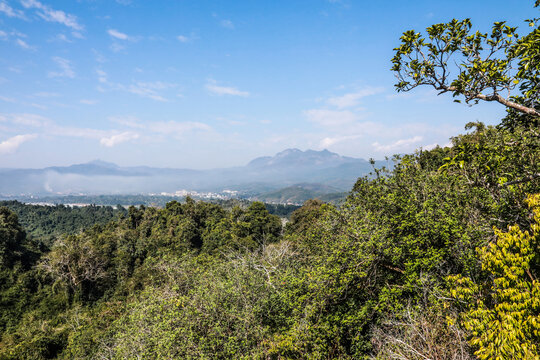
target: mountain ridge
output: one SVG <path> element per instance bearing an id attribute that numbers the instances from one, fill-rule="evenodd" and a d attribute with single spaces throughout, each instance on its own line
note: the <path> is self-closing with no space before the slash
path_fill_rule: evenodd
<path id="1" fill-rule="evenodd" d="M 104 194 L 150 193 L 172 192 L 184 189 L 202 191 L 219 191 L 229 188 L 242 189 L 249 187 L 251 193 L 262 193 L 301 183 L 315 183 L 333 187 L 340 191 L 348 191 L 358 177 L 365 175 L 371 170 L 371 165 L 366 159 L 347 157 L 325 150 L 302 150 L 291 148 L 277 153 L 273 156 L 266 156 L 255 158 L 243 166 L 202 170 L 182 168 L 164 168 L 145 166 L 123 166 L 97 159 L 85 163 L 66 166 L 52 166 L 40 169 L 0 169 L 0 195 L 37 194 L 67 194 L 71 193 Z"/>

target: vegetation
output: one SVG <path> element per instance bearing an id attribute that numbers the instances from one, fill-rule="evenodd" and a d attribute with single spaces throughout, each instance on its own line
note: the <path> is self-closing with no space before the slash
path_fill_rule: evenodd
<path id="1" fill-rule="evenodd" d="M 75 234 L 95 224 L 105 224 L 121 215 L 126 213 L 126 209 L 119 207 L 116 210 L 111 207 L 97 206 L 93 205 L 80 207 L 74 207 L 66 206 L 61 204 L 53 206 L 39 205 L 26 205 L 17 201 L 0 201 L 0 206 L 8 208 L 17 214 L 20 223 L 30 236 L 41 241 L 47 245 L 51 245 L 56 237 L 63 234 Z"/>
<path id="2" fill-rule="evenodd" d="M 492 101 L 497 102 L 508 108 L 508 114 L 503 123 L 512 127 L 518 124 L 538 123 L 540 112 L 538 105 L 540 97 L 540 29 L 537 25 L 538 19 L 529 19 L 525 20 L 533 30 L 528 34 L 520 38 L 516 27 L 509 26 L 504 22 L 495 22 L 491 33 L 473 32 L 470 19 L 459 21 L 455 19 L 448 23 L 435 24 L 427 28 L 427 39 L 413 30 L 405 32 L 401 38 L 401 45 L 395 49 L 396 54 L 392 60 L 393 65 L 392 69 L 396 74 L 399 81 L 396 85 L 397 91 L 409 91 L 421 85 L 429 85 L 441 93 L 450 92 L 455 96 L 463 96 L 466 102 Z M 457 69 L 458 76 L 451 79 L 451 73 Z M 535 2 L 535 7 L 539 6 L 540 2 Z"/>
<path id="3" fill-rule="evenodd" d="M 229 207 L 186 199 L 185 203 L 171 201 L 163 208 L 131 207 L 114 220 L 56 237 L 52 247 L 39 246 L 39 236 L 28 236 L 14 212 L 2 206 L 0 214 L 0 359 L 123 359 L 127 358 L 246 359 L 536 359 L 540 358 L 540 188 L 540 141 L 535 114 L 526 113 L 512 126 L 486 126 L 478 122 L 467 126 L 470 132 L 451 139 L 453 146 L 396 157 L 392 169 L 381 168 L 358 180 L 341 207 L 311 199 L 293 213 L 285 227 L 261 202 Z M 511 101 L 538 108 L 527 87 L 535 86 L 533 76 L 529 80 L 519 77 L 522 94 Z M 441 37 L 463 21 L 433 26 Z M 519 62 L 535 58 L 536 43 L 529 43 L 530 52 L 519 53 Z M 504 42 L 510 51 L 515 52 L 528 41 Z M 486 38 L 474 35 L 472 43 Z M 40 221 L 30 220 L 30 228 Z"/>
<path id="4" fill-rule="evenodd" d="M 97 217 L 104 216 L 103 222 L 96 220 L 100 223 L 105 223 L 113 218 L 105 219 L 109 213 L 114 212 L 113 207 L 121 211 L 130 206 L 139 206 L 141 205 L 161 208 L 166 206 L 167 203 L 174 201 L 182 202 L 186 200 L 184 196 L 138 195 L 68 195 L 64 196 L 42 197 L 19 197 L 15 200 L 10 200 L 0 201 L 0 206 L 5 206 L 15 211 L 21 218 L 23 224 L 30 226 L 36 221 L 44 221 L 41 215 L 26 222 L 26 213 L 38 212 L 36 213 L 46 212 L 72 214 L 67 217 L 75 220 L 66 220 L 78 222 L 77 218 L 86 218 L 89 220 L 81 227 L 87 227 L 92 225 L 96 221 L 90 216 L 86 217 L 86 213 L 90 213 L 95 212 Z M 300 205 L 289 205 L 282 203 L 265 203 L 266 208 L 272 214 L 288 218 Z M 210 199 L 205 201 L 217 204 L 226 209 L 231 209 L 236 206 L 246 208 L 250 205 L 252 201 L 240 198 L 236 199 Z M 337 194 L 330 194 L 328 201 L 332 201 L 335 198 L 340 199 L 347 196 L 343 193 Z M 69 227 L 65 230 L 54 228 L 56 235 L 71 231 Z M 27 206 L 36 202 L 43 203 L 50 205 L 37 205 L 32 209 Z M 85 206 L 66 206 L 61 204 L 80 204 Z M 51 209 L 51 206 L 57 206 L 57 209 Z M 26 206 L 19 202 L 27 203 Z M 54 224 L 55 219 L 51 219 Z M 39 232 L 39 236 L 44 235 Z"/>
<path id="5" fill-rule="evenodd" d="M 477 284 L 469 278 L 464 278 L 459 275 L 449 278 L 456 283 L 453 294 L 456 298 L 464 301 L 464 306 L 470 309 L 463 314 L 465 328 L 471 332 L 471 344 L 477 348 L 475 354 L 481 359 L 506 358 L 533 359 L 540 354 L 540 283 L 537 278 L 540 252 L 540 195 L 529 198 L 529 203 L 533 209 L 534 222 L 531 233 L 520 230 L 518 226 L 510 226 L 508 232 L 496 231 L 497 240 L 479 249 L 482 269 L 490 275 L 484 283 Z"/>
<path id="6" fill-rule="evenodd" d="M 318 184 L 299 184 L 278 190 L 258 195 L 256 198 L 261 201 L 272 203 L 285 204 L 301 204 L 310 199 L 317 198 L 323 201 L 338 204 L 344 201 L 347 195 L 344 191 L 340 193 L 338 189 Z"/>

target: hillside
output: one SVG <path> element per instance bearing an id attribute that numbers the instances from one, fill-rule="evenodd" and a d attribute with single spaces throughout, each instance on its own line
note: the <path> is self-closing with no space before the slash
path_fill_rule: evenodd
<path id="1" fill-rule="evenodd" d="M 315 184 L 304 183 L 302 184 L 298 184 L 278 190 L 265 193 L 256 196 L 255 199 L 261 201 L 269 203 L 288 204 L 294 204 L 301 205 L 307 200 L 316 198 L 326 202 L 338 202 L 346 198 L 347 194 L 334 187 Z"/>
<path id="2" fill-rule="evenodd" d="M 126 209 L 114 209 L 109 206 L 96 206 L 72 207 L 61 205 L 52 206 L 36 205 L 29 205 L 14 201 L 0 201 L 0 207 L 6 207 L 18 215 L 19 222 L 24 228 L 29 238 L 34 239 L 47 246 L 51 246 L 56 238 L 66 234 L 76 234 L 97 224 L 104 225 L 127 213 Z"/>

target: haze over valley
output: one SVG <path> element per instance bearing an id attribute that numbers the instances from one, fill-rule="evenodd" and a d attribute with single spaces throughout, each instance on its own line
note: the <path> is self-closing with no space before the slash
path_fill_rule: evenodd
<path id="1" fill-rule="evenodd" d="M 343 193 L 349 191 L 358 178 L 368 174 L 374 166 L 364 159 L 341 156 L 326 150 L 319 151 L 309 150 L 288 149 L 271 156 L 261 157 L 254 159 L 244 166 L 229 168 L 202 170 L 159 168 L 145 166 L 123 167 L 99 160 L 65 167 L 51 167 L 40 169 L 0 169 L 0 196 L 13 199 L 32 196 L 39 198 L 54 195 L 110 195 L 133 194 L 152 194 L 172 196 L 184 196 L 191 193 L 200 198 L 248 198 L 265 199 L 271 202 L 288 202 L 301 203 L 309 198 L 335 193 Z M 287 188 L 288 195 L 277 195 L 281 188 Z M 378 162 L 377 166 L 388 165 L 384 162 Z"/>

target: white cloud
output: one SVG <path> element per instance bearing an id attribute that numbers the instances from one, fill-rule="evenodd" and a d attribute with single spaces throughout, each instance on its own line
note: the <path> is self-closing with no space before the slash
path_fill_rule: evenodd
<path id="1" fill-rule="evenodd" d="M 345 136 L 341 136 L 327 137 L 322 139 L 319 144 L 320 148 L 327 148 L 338 143 L 339 143 L 352 140 L 356 140 L 362 137 L 361 135 L 347 135 Z"/>
<path id="2" fill-rule="evenodd" d="M 121 143 L 137 139 L 139 138 L 139 134 L 131 132 L 124 132 L 122 133 L 113 135 L 109 137 L 103 137 L 100 141 L 101 145 L 108 147 L 112 147 Z"/>
<path id="3" fill-rule="evenodd" d="M 108 118 L 108 119 L 113 122 L 132 128 L 145 129 L 145 124 L 141 123 L 139 119 L 134 116 L 112 116 Z"/>
<path id="4" fill-rule="evenodd" d="M 56 41 L 61 42 L 72 43 L 73 41 L 68 38 L 67 37 L 65 34 L 58 34 L 50 41 Z"/>
<path id="5" fill-rule="evenodd" d="M 134 129 L 143 130 L 145 134 L 152 134 L 167 135 L 180 136 L 193 131 L 210 131 L 213 129 L 208 125 L 200 122 L 184 121 L 163 121 L 144 123 L 134 116 L 112 116 L 108 119 L 115 123 Z"/>
<path id="6" fill-rule="evenodd" d="M 316 109 L 308 110 L 303 112 L 307 116 L 308 120 L 322 126 L 327 127 L 331 127 L 347 125 L 355 123 L 360 117 L 356 114 L 348 110 L 338 110 Z"/>
<path id="7" fill-rule="evenodd" d="M 402 92 L 391 94 L 386 95 L 386 99 L 391 100 L 403 100 L 409 102 L 413 101 L 417 103 L 438 103 L 444 101 L 444 97 L 440 95 L 438 91 L 433 89 L 426 88 L 424 89 L 419 89 L 413 92 Z"/>
<path id="8" fill-rule="evenodd" d="M 106 32 L 112 37 L 121 40 L 130 40 L 130 37 L 126 34 L 114 29 L 110 29 Z"/>
<path id="9" fill-rule="evenodd" d="M 40 128 L 44 134 L 60 136 L 89 138 L 94 139 L 99 139 L 103 137 L 112 135 L 111 131 L 107 131 L 85 128 L 79 128 L 59 126 L 53 121 L 47 118 L 37 114 L 26 113 L 14 114 L 6 114 L 0 115 L 0 118 L 4 118 L 4 121 L 8 121 L 16 125 L 21 125 L 27 127 Z"/>
<path id="10" fill-rule="evenodd" d="M 423 137 L 421 136 L 413 136 L 415 137 L 405 139 L 401 139 L 394 142 L 386 145 L 382 145 L 377 142 L 375 142 L 372 144 L 375 150 L 379 152 L 390 152 L 402 150 L 408 150 L 412 146 L 422 141 Z"/>
<path id="11" fill-rule="evenodd" d="M 0 155 L 4 155 L 12 153 L 16 151 L 21 144 L 28 141 L 36 138 L 38 136 L 35 134 L 24 134 L 22 135 L 18 135 L 10 138 L 0 143 Z"/>
<path id="12" fill-rule="evenodd" d="M 29 37 L 25 34 L 17 30 L 13 30 L 8 33 L 12 36 L 18 37 L 21 38 L 25 38 Z"/>
<path id="13" fill-rule="evenodd" d="M 438 143 L 429 144 L 421 147 L 423 148 L 421 149 L 429 151 L 434 149 L 438 146 L 443 148 L 446 147 L 451 147 L 453 146 L 452 142 L 448 142 L 442 145 L 441 145 Z"/>
<path id="14" fill-rule="evenodd" d="M 110 45 L 110 50 L 116 53 L 117 53 L 125 49 L 126 48 L 125 46 L 120 44 L 116 42 L 114 42 L 114 43 Z"/>
<path id="15" fill-rule="evenodd" d="M 359 100 L 362 98 L 380 93 L 384 91 L 384 89 L 380 87 L 375 88 L 371 87 L 367 87 L 358 91 L 340 96 L 332 97 L 327 100 L 327 103 L 340 109 L 351 107 L 355 106 L 359 104 Z"/>
<path id="16" fill-rule="evenodd" d="M 112 136 L 111 131 L 107 131 L 103 130 L 88 128 L 83 128 L 69 127 L 59 126 L 51 122 L 45 129 L 45 133 L 51 135 L 69 137 L 76 137 L 90 139 L 100 139 L 107 136 Z"/>
<path id="17" fill-rule="evenodd" d="M 364 97 L 381 93 L 383 88 L 367 87 L 356 91 L 350 91 L 341 96 L 323 98 L 324 106 L 304 111 L 303 114 L 308 121 L 320 128 L 309 135 L 309 146 L 321 148 L 333 148 L 333 150 L 352 154 L 359 151 L 375 156 L 407 152 L 411 151 L 423 144 L 433 143 L 452 133 L 442 126 L 432 126 L 422 123 L 391 125 L 385 123 L 384 119 L 372 120 L 373 116 L 366 110 L 359 108 L 358 104 Z"/>
<path id="18" fill-rule="evenodd" d="M 101 91 L 104 92 L 108 90 L 113 90 L 124 91 L 157 101 L 165 102 L 170 101 L 159 93 L 161 91 L 174 88 L 178 86 L 177 84 L 161 82 L 162 81 L 148 82 L 136 82 L 128 85 L 120 84 L 108 81 L 107 73 L 104 71 L 99 69 L 95 71 L 98 75 L 98 81 L 109 88 L 97 88 Z"/>
<path id="19" fill-rule="evenodd" d="M 48 108 L 44 105 L 35 103 L 31 103 L 30 106 L 43 110 L 45 110 Z"/>
<path id="20" fill-rule="evenodd" d="M 230 20 L 225 19 L 220 21 L 220 25 L 225 28 L 232 29 L 234 29 L 234 25 L 232 21 Z"/>
<path id="21" fill-rule="evenodd" d="M 221 86 L 217 85 L 214 81 L 209 81 L 206 85 L 206 89 L 212 93 L 214 94 L 221 95 L 226 95 L 237 96 L 246 97 L 250 96 L 250 93 L 246 91 L 242 91 L 234 87 L 229 87 Z"/>
<path id="22" fill-rule="evenodd" d="M 437 143 L 432 143 L 434 144 L 429 144 L 421 147 L 423 148 L 421 149 L 429 151 L 432 150 L 438 146 L 440 145 Z"/>
<path id="23" fill-rule="evenodd" d="M 108 83 L 107 73 L 105 71 L 98 69 L 97 68 L 96 72 L 98 75 L 98 81 L 101 83 Z"/>
<path id="24" fill-rule="evenodd" d="M 190 35 L 179 35 L 176 37 L 178 41 L 182 42 L 183 43 L 187 43 L 192 42 L 200 38 L 196 35 L 197 34 L 192 32 Z"/>
<path id="25" fill-rule="evenodd" d="M 103 63 L 107 62 L 107 60 L 103 54 L 102 54 L 98 51 L 94 49 L 92 49 L 93 54 L 94 52 L 95 59 L 97 62 L 102 64 Z"/>
<path id="26" fill-rule="evenodd" d="M 102 146 L 108 147 L 112 147 L 121 143 L 137 139 L 142 137 L 147 138 L 154 136 L 159 138 L 168 137 L 179 137 L 195 131 L 212 131 L 211 127 L 203 123 L 186 121 L 185 122 L 173 121 L 168 121 L 145 123 L 141 122 L 137 118 L 129 116 L 124 116 L 110 117 L 109 120 L 124 126 L 124 129 L 105 130 L 89 128 L 61 126 L 57 124 L 53 121 L 40 115 L 27 113 L 20 114 L 0 114 L 0 123 L 12 124 L 4 129 L 7 131 L 17 131 L 16 129 L 32 128 L 39 129 L 39 133 L 50 136 L 80 138 L 98 140 Z"/>
<path id="27" fill-rule="evenodd" d="M 9 35 L 5 32 L 0 30 L 0 39 L 3 40 L 7 40 L 8 36 Z"/>
<path id="28" fill-rule="evenodd" d="M 182 35 L 178 35 L 180 36 L 177 36 L 177 38 L 180 42 L 185 43 L 189 42 L 190 40 L 190 38 L 186 36 Z"/>
<path id="29" fill-rule="evenodd" d="M 49 121 L 48 119 L 40 115 L 27 113 L 22 113 L 20 114 L 11 114 L 8 118 L 15 124 L 35 127 L 41 127 L 47 124 Z"/>
<path id="30" fill-rule="evenodd" d="M 21 39 L 17 39 L 16 42 L 20 47 L 26 50 L 34 50 L 34 48 L 28 44 L 23 40 Z"/>
<path id="31" fill-rule="evenodd" d="M 52 78 L 59 77 L 75 78 L 75 73 L 69 60 L 59 57 L 53 57 L 52 60 L 57 64 L 60 69 L 60 71 L 50 71 L 47 75 Z"/>
<path id="32" fill-rule="evenodd" d="M 42 105 L 34 103 L 29 103 L 13 98 L 2 96 L 0 96 L 0 101 L 9 102 L 11 103 L 18 104 L 26 106 L 30 106 L 42 109 L 46 109 L 46 107 Z"/>
<path id="33" fill-rule="evenodd" d="M 48 6 L 36 0 L 22 0 L 21 3 L 24 7 L 28 9 L 32 8 L 38 10 L 36 14 L 46 21 L 52 22 L 56 22 L 78 31 L 83 30 L 84 27 L 78 23 L 77 17 L 60 10 L 55 10 Z"/>
<path id="34" fill-rule="evenodd" d="M 72 31 L 71 34 L 73 37 L 80 39 L 84 39 L 85 38 L 83 34 L 81 32 L 77 31 Z"/>
<path id="35" fill-rule="evenodd" d="M 22 18 L 20 19 L 24 18 L 24 14 L 22 11 L 14 9 L 5 2 L 4 1 L 0 1 L 0 12 L 1 12 L 5 14 L 9 17 Z"/>
<path id="36" fill-rule="evenodd" d="M 6 102 L 13 103 L 17 103 L 17 101 L 13 98 L 2 96 L 0 96 L 0 100 Z"/>
<path id="37" fill-rule="evenodd" d="M 171 84 L 157 81 L 155 82 L 137 82 L 126 87 L 124 87 L 126 91 L 144 97 L 152 99 L 157 101 L 164 102 L 169 101 L 161 95 L 159 95 L 158 91 L 176 87 L 176 84 Z"/>

